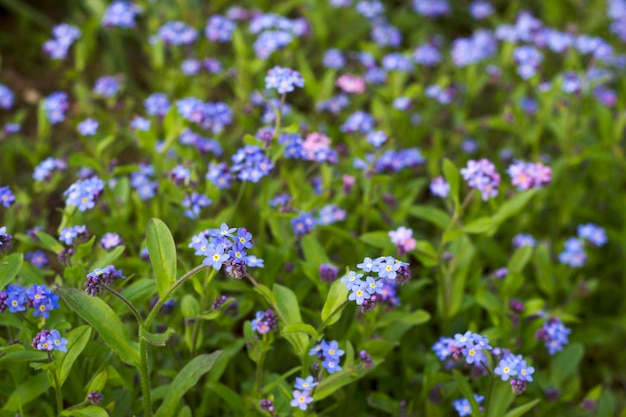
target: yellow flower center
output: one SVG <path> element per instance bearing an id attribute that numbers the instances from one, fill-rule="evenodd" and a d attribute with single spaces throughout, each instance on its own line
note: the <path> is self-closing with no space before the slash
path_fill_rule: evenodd
<path id="1" fill-rule="evenodd" d="M 504 367 L 506 368 L 503 368 L 503 372 L 505 373 L 509 373 L 510 369 L 508 367 Z"/>
<path id="2" fill-rule="evenodd" d="M 304 403 L 306 399 L 304 396 L 300 396 L 298 399 L 298 400 L 300 403 Z"/>

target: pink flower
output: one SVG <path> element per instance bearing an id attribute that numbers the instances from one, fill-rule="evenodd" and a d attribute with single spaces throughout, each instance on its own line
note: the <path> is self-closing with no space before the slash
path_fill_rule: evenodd
<path id="1" fill-rule="evenodd" d="M 331 139 L 323 134 L 317 132 L 313 132 L 308 134 L 302 146 L 305 158 L 305 159 L 310 160 L 315 160 L 315 154 L 320 150 L 326 150 L 330 149 Z"/>
<path id="2" fill-rule="evenodd" d="M 394 231 L 389 231 L 388 234 L 391 240 L 396 246 L 401 254 L 411 251 L 416 248 L 416 240 L 412 236 L 413 230 L 402 226 Z"/>
<path id="3" fill-rule="evenodd" d="M 338 78 L 336 82 L 336 86 L 343 90 L 345 93 L 354 94 L 359 94 L 365 92 L 365 82 L 363 78 L 359 76 L 348 74 L 344 74 Z"/>

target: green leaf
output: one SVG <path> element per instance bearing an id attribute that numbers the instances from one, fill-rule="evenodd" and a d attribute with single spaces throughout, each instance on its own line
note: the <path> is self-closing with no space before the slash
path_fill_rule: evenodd
<path id="1" fill-rule="evenodd" d="M 459 196 L 460 178 L 459 171 L 455 164 L 448 159 L 444 159 L 443 164 L 443 172 L 446 180 L 450 186 L 450 195 L 451 195 L 455 205 L 455 209 L 459 207 Z"/>
<path id="2" fill-rule="evenodd" d="M 537 404 L 540 402 L 540 399 L 536 399 L 534 400 L 529 402 L 512 410 L 505 415 L 504 417 L 520 417 L 527 413 L 529 411 Z"/>
<path id="3" fill-rule="evenodd" d="M 58 254 L 63 250 L 63 245 L 53 237 L 46 233 L 41 231 L 35 232 L 39 240 L 44 248 Z"/>
<path id="4" fill-rule="evenodd" d="M 437 226 L 442 229 L 444 229 L 450 224 L 451 220 L 449 214 L 442 210 L 431 206 L 422 205 L 418 205 L 410 208 L 408 213 L 414 216 L 427 221 Z"/>
<path id="5" fill-rule="evenodd" d="M 322 246 L 316 238 L 311 234 L 306 234 L 302 239 L 301 244 L 302 250 L 304 254 L 306 260 L 313 263 L 319 268 L 319 265 L 325 263 L 329 263 L 328 257 Z"/>
<path id="6" fill-rule="evenodd" d="M 276 302 L 276 307 L 278 310 L 280 315 L 284 320 L 286 325 L 293 324 L 302 323 L 301 315 L 297 298 L 291 289 L 274 283 L 273 292 Z M 309 339 L 306 334 L 300 333 L 294 333 L 290 334 L 284 334 L 285 338 L 292 344 L 295 350 L 298 355 L 303 355 L 306 351 L 308 347 Z"/>
<path id="7" fill-rule="evenodd" d="M 90 339 L 92 329 L 88 326 L 80 326 L 67 333 L 66 338 L 68 338 L 67 351 L 63 356 L 60 362 L 59 377 L 59 384 L 62 386 L 68 377 L 72 367 L 76 360 L 85 348 Z"/>
<path id="8" fill-rule="evenodd" d="M 387 232 L 378 231 L 376 232 L 371 232 L 365 233 L 360 236 L 360 240 L 367 244 L 377 248 L 384 249 L 393 249 L 394 245 L 391 241 L 389 236 Z"/>
<path id="9" fill-rule="evenodd" d="M 23 261 L 23 253 L 14 253 L 4 258 L 0 263 L 0 290 L 2 290 L 13 281 L 16 276 L 21 268 Z"/>
<path id="10" fill-rule="evenodd" d="M 361 367 L 357 368 L 352 367 L 352 366 L 344 368 L 342 371 L 336 372 L 324 378 L 316 388 L 314 395 L 314 400 L 317 401 L 321 400 L 335 393 L 340 388 L 357 380 L 380 364 L 381 360 L 374 360 L 372 368 L 366 369 Z"/>
<path id="11" fill-rule="evenodd" d="M 347 299 L 349 292 L 345 285 L 338 280 L 336 280 L 331 286 L 327 297 L 321 312 L 321 319 L 329 326 L 335 323 L 341 318 L 341 311 L 336 311 Z M 334 316 L 330 316 L 334 313 Z"/>
<path id="12" fill-rule="evenodd" d="M 237 392 L 226 386 L 218 382 L 212 381 L 206 384 L 207 388 L 212 391 L 228 404 L 229 410 L 238 415 L 245 415 L 245 408 L 243 399 Z"/>
<path id="13" fill-rule="evenodd" d="M 416 247 L 414 251 L 416 256 L 424 266 L 430 267 L 438 264 L 437 258 L 437 254 L 433 246 L 429 241 L 424 240 L 420 240 L 416 242 Z"/>
<path id="14" fill-rule="evenodd" d="M 452 371 L 459 390 L 466 399 L 468 399 L 472 407 L 472 417 L 481 417 L 480 408 L 476 400 L 469 384 L 465 377 L 457 370 L 453 369 Z"/>
<path id="15" fill-rule="evenodd" d="M 5 410 L 17 412 L 27 403 L 35 399 L 45 392 L 50 386 L 48 381 L 47 372 L 41 372 L 27 380 L 20 385 L 12 392 L 3 408 Z"/>
<path id="16" fill-rule="evenodd" d="M 472 234 L 482 234 L 491 230 L 495 227 L 491 218 L 485 216 L 472 221 L 465 225 L 462 229 L 465 233 Z"/>
<path id="17" fill-rule="evenodd" d="M 91 271 L 97 268 L 102 268 L 108 265 L 112 265 L 116 259 L 124 252 L 126 246 L 118 246 L 101 258 L 93 263 L 90 268 Z"/>
<path id="18" fill-rule="evenodd" d="M 550 364 L 550 378 L 553 385 L 558 388 L 561 388 L 562 384 L 567 380 L 574 375 L 581 360 L 582 360 L 584 353 L 584 348 L 582 344 L 578 343 L 573 343 L 566 347 L 555 355 Z"/>
<path id="19" fill-rule="evenodd" d="M 283 334 L 298 333 L 303 333 L 309 335 L 316 340 L 320 337 L 319 336 L 315 328 L 309 324 L 301 323 L 294 323 L 292 324 L 288 324 L 281 329 Z"/>
<path id="20" fill-rule="evenodd" d="M 161 405 L 155 413 L 155 417 L 166 417 L 173 416 L 176 412 L 185 393 L 196 385 L 202 376 L 210 371 L 218 357 L 221 355 L 222 351 L 216 351 L 210 354 L 203 354 L 195 357 L 182 368 L 169 385 L 169 388 Z"/>
<path id="21" fill-rule="evenodd" d="M 501 381 L 495 378 L 492 382 L 492 386 L 486 402 L 486 417 L 502 417 L 514 400 L 515 396 L 512 391 L 509 383 Z"/>
<path id="22" fill-rule="evenodd" d="M 538 191 L 538 189 L 532 189 L 517 194 L 512 198 L 504 203 L 502 205 L 498 210 L 493 217 L 493 222 L 497 225 L 501 224 L 508 219 L 516 215 L 524 209 L 524 208 Z"/>
<path id="23" fill-rule="evenodd" d="M 147 246 L 153 270 L 155 275 L 159 297 L 164 297 L 168 290 L 174 283 L 176 279 L 177 260 L 175 243 L 170 231 L 162 220 L 154 218 L 148 222 L 146 234 Z"/>
<path id="24" fill-rule="evenodd" d="M 109 305 L 99 298 L 89 296 L 84 292 L 74 288 L 62 286 L 58 288 L 57 292 L 66 304 L 99 333 L 103 341 L 127 364 L 136 366 L 139 362 L 139 354 L 137 344 L 130 341 L 126 328 L 117 314 L 113 311 Z"/>
<path id="25" fill-rule="evenodd" d="M 524 268 L 529 261 L 531 257 L 533 252 L 533 248 L 529 246 L 524 246 L 517 249 L 509 261 L 507 265 L 508 273 L 521 273 Z"/>
<path id="26" fill-rule="evenodd" d="M 45 139 L 48 137 L 50 129 L 50 125 L 44 103 L 43 98 L 39 103 L 37 111 L 37 131 L 38 139 Z"/>
<path id="27" fill-rule="evenodd" d="M 262 284 L 259 284 L 254 286 L 254 291 L 258 293 L 263 296 L 270 305 L 274 307 L 276 305 L 276 301 L 274 295 L 268 287 Z"/>
<path id="28" fill-rule="evenodd" d="M 91 405 L 86 407 L 77 409 L 70 410 L 66 410 L 61 413 L 62 416 L 79 417 L 108 417 L 109 415 L 105 409 L 95 406 Z"/>
<path id="29" fill-rule="evenodd" d="M 141 332 L 141 336 L 150 344 L 154 346 L 166 346 L 167 341 L 169 340 L 171 336 L 175 334 L 175 330 L 168 327 L 164 333 L 155 334 L 148 331 L 142 326 L 140 330 Z"/>
<path id="30" fill-rule="evenodd" d="M 108 378 L 108 374 L 106 370 L 107 369 L 105 369 L 95 376 L 90 382 L 86 390 L 87 395 L 93 391 L 93 390 L 102 391 L 104 388 L 106 384 Z"/>
<path id="31" fill-rule="evenodd" d="M 92 236 L 90 240 L 81 244 L 77 247 L 75 252 L 71 258 L 73 264 L 77 263 L 81 261 L 92 252 L 93 245 L 95 241 L 95 236 Z"/>

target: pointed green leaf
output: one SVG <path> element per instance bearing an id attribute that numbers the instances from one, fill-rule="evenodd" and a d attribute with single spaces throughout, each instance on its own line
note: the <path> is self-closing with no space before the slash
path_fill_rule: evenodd
<path id="1" fill-rule="evenodd" d="M 291 324 L 288 324 L 281 329 L 283 334 L 296 333 L 303 333 L 309 335 L 316 340 L 320 337 L 317 332 L 311 325 L 303 323 L 295 323 Z"/>
<path id="2" fill-rule="evenodd" d="M 550 364 L 550 378 L 553 385 L 558 388 L 561 388 L 561 386 L 566 380 L 574 375 L 578 366 L 584 355 L 584 346 L 579 343 L 573 343 L 556 354 Z"/>
<path id="3" fill-rule="evenodd" d="M 482 234 L 487 232 L 493 229 L 494 225 L 492 219 L 489 217 L 481 217 L 466 224 L 462 229 L 465 233 L 472 234 Z"/>
<path id="4" fill-rule="evenodd" d="M 218 357 L 221 355 L 222 351 L 217 351 L 210 354 L 203 354 L 195 357 L 183 367 L 170 384 L 169 388 L 161 405 L 155 413 L 155 417 L 167 417 L 175 415 L 176 412 L 180 405 L 181 399 L 187 391 L 196 386 L 200 378 L 205 374 L 210 371 Z"/>
<path id="5" fill-rule="evenodd" d="M 281 317 L 285 320 L 285 324 L 291 324 L 302 323 L 301 315 L 297 298 L 291 289 L 274 283 L 273 292 L 276 302 L 276 307 L 278 310 Z M 287 340 L 293 345 L 295 350 L 298 355 L 302 355 L 308 348 L 309 339 L 306 334 L 300 333 L 293 333 L 284 335 Z"/>
<path id="6" fill-rule="evenodd" d="M 505 415 L 504 417 L 520 417 L 527 413 L 529 411 L 537 404 L 540 402 L 540 399 L 536 399 L 534 400 L 529 402 L 512 410 Z"/>
<path id="7" fill-rule="evenodd" d="M 441 229 L 445 229 L 449 225 L 451 221 L 449 214 L 442 210 L 431 206 L 421 205 L 413 206 L 409 209 L 409 214 L 419 218 L 427 221 L 437 226 Z"/>
<path id="8" fill-rule="evenodd" d="M 0 290 L 2 290 L 13 281 L 21 268 L 23 261 L 23 254 L 19 253 L 14 253 L 4 258 L 0 263 Z"/>
<path id="9" fill-rule="evenodd" d="M 509 383 L 497 379 L 492 382 L 492 387 L 486 402 L 486 408 L 485 412 L 487 417 L 500 417 L 504 415 L 514 400 L 515 396 L 512 391 Z"/>
<path id="10" fill-rule="evenodd" d="M 499 225 L 509 218 L 510 218 L 522 211 L 532 198 L 538 191 L 538 189 L 532 189 L 517 194 L 512 198 L 504 203 L 502 205 L 498 210 L 493 217 L 493 222 L 497 225 Z"/>
<path id="11" fill-rule="evenodd" d="M 91 271 L 97 268 L 102 268 L 108 265 L 112 265 L 116 259 L 124 252 L 126 246 L 118 246 L 101 258 L 93 263 L 90 268 L 90 272 Z"/>
<path id="12" fill-rule="evenodd" d="M 457 370 L 453 369 L 452 371 L 459 390 L 466 399 L 468 399 L 472 407 L 472 417 L 481 417 L 480 408 L 476 400 L 469 384 L 465 377 Z"/>
<path id="13" fill-rule="evenodd" d="M 67 379 L 73 365 L 86 346 L 90 339 L 91 335 L 91 328 L 88 326 L 80 326 L 67 333 L 66 337 L 68 340 L 67 351 L 63 356 L 60 362 L 59 379 L 59 384 L 62 386 Z"/>
<path id="14" fill-rule="evenodd" d="M 148 252 L 149 252 L 151 264 L 155 275 L 159 297 L 163 297 L 176 280 L 176 273 L 177 263 L 175 242 L 170 231 L 162 220 L 154 218 L 148 222 L 146 235 Z"/>
<path id="15" fill-rule="evenodd" d="M 62 416 L 77 417 L 108 417 L 109 415 L 105 409 L 95 406 L 91 405 L 86 407 L 77 409 L 70 410 L 66 410 L 60 414 Z"/>
<path id="16" fill-rule="evenodd" d="M 376 232 L 371 232 L 365 233 L 360 236 L 360 240 L 365 243 L 374 247 L 387 250 L 394 248 L 394 245 L 391 241 L 389 236 L 387 232 L 378 231 Z"/>
<path id="17" fill-rule="evenodd" d="M 345 285 L 338 280 L 336 280 L 331 286 L 327 297 L 321 312 L 321 319 L 329 326 L 337 322 L 340 318 L 341 312 L 336 310 L 347 301 L 348 293 L 349 292 Z"/>
<path id="18" fill-rule="evenodd" d="M 167 342 L 174 333 L 175 335 L 175 330 L 168 327 L 164 333 L 155 334 L 148 331 L 142 326 L 141 329 L 141 334 L 144 339 L 150 344 L 154 346 L 161 346 L 159 347 L 166 346 Z"/>
<path id="19" fill-rule="evenodd" d="M 524 268 L 529 261 L 531 257 L 533 252 L 533 248 L 529 246 L 524 246 L 519 248 L 518 248 L 510 259 L 507 265 L 507 269 L 509 273 L 521 273 Z"/>
<path id="20" fill-rule="evenodd" d="M 58 254 L 63 250 L 63 245 L 53 237 L 47 233 L 40 231 L 35 232 L 40 242 L 46 249 Z"/>
<path id="21" fill-rule="evenodd" d="M 74 288 L 68 287 L 58 287 L 57 292 L 66 304 L 99 333 L 104 343 L 120 356 L 125 363 L 136 366 L 139 362 L 139 354 L 137 344 L 130 341 L 126 328 L 117 314 L 113 311 L 109 305 L 99 298 L 90 296 L 84 292 Z"/>
<path id="22" fill-rule="evenodd" d="M 10 395 L 3 408 L 5 410 L 17 412 L 27 403 L 35 399 L 45 392 L 50 386 L 48 381 L 47 372 L 41 372 L 34 376 L 28 379 L 17 387 Z"/>
<path id="23" fill-rule="evenodd" d="M 345 367 L 342 371 L 336 372 L 324 378 L 316 388 L 314 395 L 314 400 L 317 401 L 321 400 L 333 394 L 340 388 L 357 380 L 379 365 L 382 361 L 374 358 L 372 367 L 367 369 L 360 367 Z"/>

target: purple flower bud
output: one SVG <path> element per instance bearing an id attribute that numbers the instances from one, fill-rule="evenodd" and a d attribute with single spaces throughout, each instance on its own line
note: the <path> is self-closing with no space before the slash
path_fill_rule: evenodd
<path id="1" fill-rule="evenodd" d="M 526 389 L 526 380 L 514 379 L 510 381 L 512 392 L 517 395 L 519 395 L 523 393 Z"/>
<path id="2" fill-rule="evenodd" d="M 330 283 L 334 282 L 337 278 L 339 269 L 336 267 L 332 265 L 328 264 L 321 264 L 320 267 L 320 277 L 321 281 Z"/>
<path id="3" fill-rule="evenodd" d="M 96 390 L 93 390 L 92 392 L 87 395 L 87 400 L 93 405 L 101 404 L 104 398 L 102 394 Z"/>

